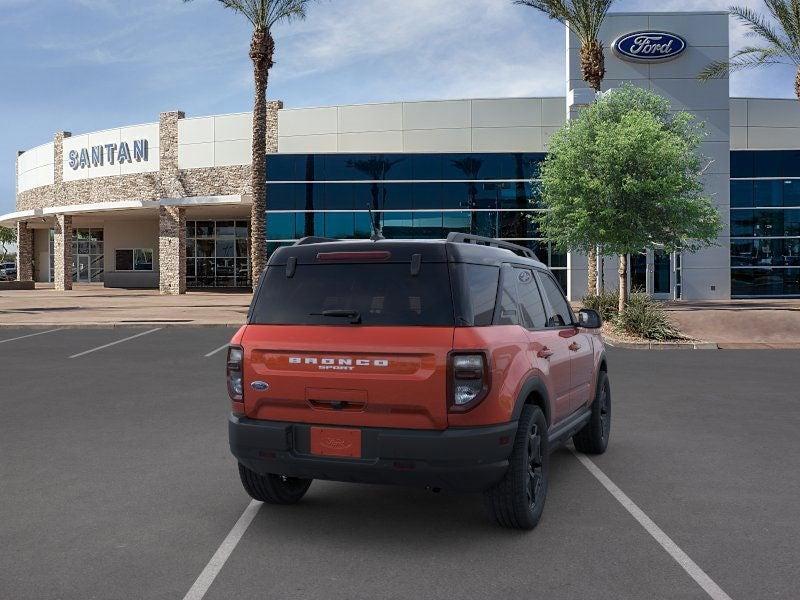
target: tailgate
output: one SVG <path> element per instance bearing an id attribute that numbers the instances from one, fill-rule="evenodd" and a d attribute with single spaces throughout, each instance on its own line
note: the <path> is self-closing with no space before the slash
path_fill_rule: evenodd
<path id="1" fill-rule="evenodd" d="M 254 419 L 352 426 L 427 429 L 445 429 L 447 424 L 446 377 L 447 354 L 452 346 L 453 327 L 312 326 L 252 325 L 246 329 L 242 342 L 245 351 L 244 372 L 244 403 L 247 416 Z M 254 381 L 266 382 L 267 390 L 256 390 L 250 385 Z"/>

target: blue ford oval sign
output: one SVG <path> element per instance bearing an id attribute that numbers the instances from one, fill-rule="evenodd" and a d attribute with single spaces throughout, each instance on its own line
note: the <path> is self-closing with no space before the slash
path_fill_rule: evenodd
<path id="1" fill-rule="evenodd" d="M 631 61 L 644 62 L 654 62 L 670 60 L 675 58 L 684 52 L 687 46 L 686 41 L 678 35 L 666 32 L 652 31 L 644 31 L 626 34 L 616 39 L 613 44 L 614 52 L 623 59 Z"/>

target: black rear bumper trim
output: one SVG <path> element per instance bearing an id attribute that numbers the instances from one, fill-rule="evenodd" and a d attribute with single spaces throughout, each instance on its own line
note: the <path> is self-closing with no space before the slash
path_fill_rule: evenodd
<path id="1" fill-rule="evenodd" d="M 255 420 L 231 414 L 229 418 L 229 436 L 231 452 L 243 465 L 261 474 L 271 473 L 307 478 L 354 482 L 410 485 L 468 492 L 481 491 L 497 483 L 506 471 L 517 427 L 517 422 L 474 428 L 455 428 L 439 431 L 378 428 L 362 428 L 362 458 L 354 459 L 317 456 L 310 453 L 310 424 Z"/>

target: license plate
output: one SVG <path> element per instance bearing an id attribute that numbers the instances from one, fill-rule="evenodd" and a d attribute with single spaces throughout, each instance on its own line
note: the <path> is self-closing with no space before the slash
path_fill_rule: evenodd
<path id="1" fill-rule="evenodd" d="M 317 427 L 311 427 L 311 453 L 317 455 L 356 458 L 361 458 L 361 430 L 357 429 L 352 429 Z"/>

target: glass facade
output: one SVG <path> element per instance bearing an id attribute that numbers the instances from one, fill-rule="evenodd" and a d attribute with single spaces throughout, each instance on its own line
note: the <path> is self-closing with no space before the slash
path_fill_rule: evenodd
<path id="1" fill-rule="evenodd" d="M 104 241 L 103 228 L 76 228 L 73 232 L 72 263 L 72 282 L 102 282 L 104 278 Z M 50 229 L 48 233 L 49 248 L 49 282 L 54 282 L 54 230 Z"/>
<path id="2" fill-rule="evenodd" d="M 539 258 L 553 269 L 561 285 L 566 289 L 566 254 L 557 252 L 542 238 L 536 223 L 536 214 L 541 211 L 535 181 L 544 153 L 471 153 L 467 154 L 278 154 L 267 157 L 267 236 L 269 251 L 303 237 L 312 235 L 343 239 L 367 239 L 371 234 L 369 210 L 379 219 L 385 237 L 391 239 L 444 239 L 452 230 L 508 240 L 532 248 Z"/>
<path id="3" fill-rule="evenodd" d="M 204 287 L 251 287 L 251 281 L 249 264 L 250 248 L 250 221 L 238 220 L 187 221 L 186 244 L 186 255 L 187 287 L 193 288 Z"/>
<path id="4" fill-rule="evenodd" d="M 765 296 L 800 296 L 800 150 L 780 151 L 731 151 L 731 244 L 730 248 L 732 297 Z"/>

